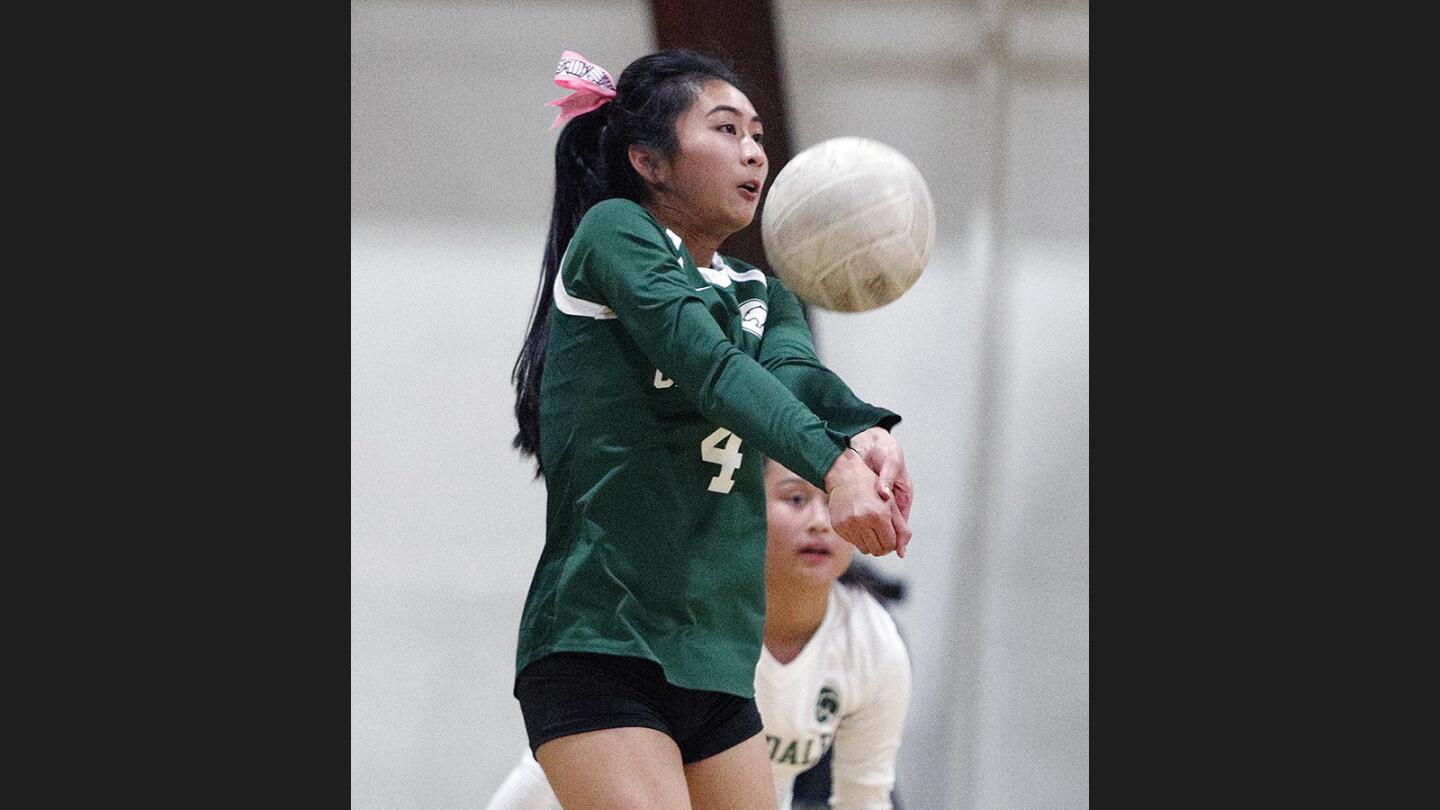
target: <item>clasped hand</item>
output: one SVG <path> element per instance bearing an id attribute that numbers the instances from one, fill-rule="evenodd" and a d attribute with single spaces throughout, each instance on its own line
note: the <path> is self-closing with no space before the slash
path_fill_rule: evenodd
<path id="1" fill-rule="evenodd" d="M 850 446 L 833 464 L 825 479 L 831 522 L 837 534 L 867 555 L 882 556 L 894 550 L 902 559 L 911 536 L 908 520 L 913 499 L 913 486 L 899 445 L 887 430 L 877 427 L 864 431 L 851 439 Z"/>

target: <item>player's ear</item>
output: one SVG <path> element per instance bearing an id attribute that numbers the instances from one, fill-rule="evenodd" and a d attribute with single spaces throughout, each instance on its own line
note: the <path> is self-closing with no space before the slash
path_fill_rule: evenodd
<path id="1" fill-rule="evenodd" d="M 651 186 L 662 190 L 665 186 L 665 165 L 657 153 L 646 147 L 632 143 L 628 148 L 628 158 L 635 171 Z"/>

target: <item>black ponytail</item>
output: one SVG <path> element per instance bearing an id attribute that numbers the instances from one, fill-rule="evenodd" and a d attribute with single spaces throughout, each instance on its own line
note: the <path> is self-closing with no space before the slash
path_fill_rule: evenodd
<path id="1" fill-rule="evenodd" d="M 540 279 L 530 315 L 528 332 L 512 371 L 512 381 L 516 388 L 515 414 L 520 427 L 512 443 L 524 455 L 534 455 L 537 459 L 537 477 L 542 471 L 539 464 L 539 387 L 548 339 L 551 306 L 551 291 L 566 247 L 584 213 L 594 204 L 609 196 L 599 149 L 600 137 L 606 123 L 606 106 L 571 120 L 562 130 L 555 150 L 555 187 L 549 231 L 543 255 Z"/>
<path id="2" fill-rule="evenodd" d="M 675 124 L 708 79 L 720 79 L 744 90 L 730 65 L 709 56 L 686 50 L 668 50 L 642 57 L 629 65 L 619 77 L 615 99 L 595 110 L 572 119 L 561 131 L 555 151 L 555 189 L 539 284 L 532 307 L 528 332 L 511 373 L 516 390 L 515 413 L 519 428 L 512 444 L 524 455 L 537 458 L 536 476 L 544 474 L 539 452 L 539 393 L 548 342 L 552 302 L 551 293 L 565 251 L 582 217 L 595 203 L 618 196 L 643 204 L 651 197 L 648 186 L 630 164 L 628 154 L 630 145 L 643 145 L 663 157 L 673 157 L 679 150 Z"/>

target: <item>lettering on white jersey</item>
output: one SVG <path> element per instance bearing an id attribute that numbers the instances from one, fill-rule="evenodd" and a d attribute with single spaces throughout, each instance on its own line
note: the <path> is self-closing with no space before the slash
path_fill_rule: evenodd
<path id="1" fill-rule="evenodd" d="M 758 337 L 763 337 L 764 329 L 768 314 L 766 303 L 758 299 L 749 299 L 739 304 L 742 328 Z"/>
<path id="2" fill-rule="evenodd" d="M 665 378 L 662 372 L 658 369 L 656 369 L 653 385 L 657 389 L 662 389 L 670 387 L 674 385 L 674 381 L 670 379 Z"/>
<path id="3" fill-rule="evenodd" d="M 794 739 L 786 741 L 777 736 L 766 734 L 766 740 L 769 747 L 769 754 L 771 761 L 777 764 L 787 764 L 808 767 L 821 758 L 830 747 L 835 734 L 823 732 L 816 736 L 809 736 L 802 740 Z"/>
<path id="4" fill-rule="evenodd" d="M 838 687 L 827 679 L 819 691 L 815 706 L 815 718 L 821 726 L 818 734 L 803 734 L 798 738 L 787 738 L 767 733 L 766 737 L 771 761 L 777 764 L 807 767 L 821 757 L 831 747 L 841 714 L 841 700 Z"/>

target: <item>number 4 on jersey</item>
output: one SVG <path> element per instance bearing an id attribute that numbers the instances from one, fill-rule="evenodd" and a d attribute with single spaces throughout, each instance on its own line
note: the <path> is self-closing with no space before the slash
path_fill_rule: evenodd
<path id="1" fill-rule="evenodd" d="M 724 494 L 730 492 L 734 484 L 733 473 L 741 466 L 743 455 L 739 452 L 742 440 L 728 429 L 718 428 L 701 442 L 702 458 L 704 462 L 720 464 L 720 473 L 712 478 L 707 488 L 710 491 Z M 721 440 L 725 440 L 724 446 L 720 447 Z"/>

